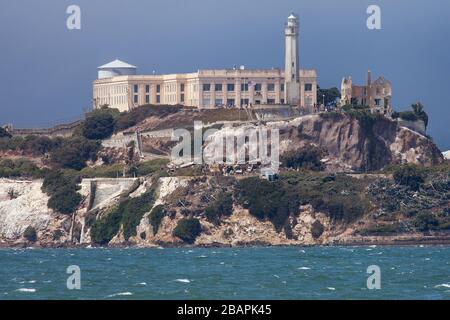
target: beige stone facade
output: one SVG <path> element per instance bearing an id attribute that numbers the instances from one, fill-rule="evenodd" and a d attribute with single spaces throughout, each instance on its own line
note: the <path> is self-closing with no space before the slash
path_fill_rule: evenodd
<path id="1" fill-rule="evenodd" d="M 262 70 L 230 69 L 228 70 L 201 70 L 195 73 L 166 75 L 129 75 L 95 80 L 93 88 L 94 108 L 98 108 L 105 105 L 124 111 L 128 111 L 140 105 L 151 104 L 183 105 L 202 108 L 227 107 L 244 107 L 261 104 L 285 104 L 285 87 L 284 72 L 278 69 Z M 315 70 L 300 70 L 300 107 L 311 108 L 316 103 L 317 77 Z"/>
<path id="2" fill-rule="evenodd" d="M 380 76 L 378 79 L 372 82 L 371 77 L 371 72 L 368 70 L 366 85 L 354 85 L 352 81 L 351 77 L 343 78 L 341 85 L 341 106 L 351 104 L 355 104 L 369 107 L 372 113 L 379 113 L 388 116 L 392 115 L 392 107 L 391 103 L 392 99 L 392 87 L 391 82 Z"/>

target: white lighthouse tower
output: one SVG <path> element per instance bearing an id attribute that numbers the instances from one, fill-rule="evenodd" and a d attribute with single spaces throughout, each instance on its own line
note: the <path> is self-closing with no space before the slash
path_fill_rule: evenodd
<path id="1" fill-rule="evenodd" d="M 299 29 L 298 20 L 297 16 L 292 13 L 288 18 L 288 22 L 285 26 L 285 100 L 287 104 L 298 106 L 300 101 L 300 91 L 299 68 L 299 46 L 298 37 Z"/>

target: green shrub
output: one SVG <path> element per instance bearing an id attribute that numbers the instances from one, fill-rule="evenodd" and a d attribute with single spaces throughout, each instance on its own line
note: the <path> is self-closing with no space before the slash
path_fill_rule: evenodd
<path id="1" fill-rule="evenodd" d="M 31 242 L 33 242 L 33 243 L 37 241 L 37 233 L 35 228 L 30 226 L 28 226 L 25 230 L 23 235 L 25 239 L 26 239 Z"/>
<path id="2" fill-rule="evenodd" d="M 91 140 L 104 139 L 112 135 L 115 125 L 115 120 L 111 112 L 107 109 L 98 109 L 88 114 L 81 127 L 81 132 L 84 137 Z"/>
<path id="3" fill-rule="evenodd" d="M 0 127 L 0 138 L 6 137 L 9 138 L 12 136 L 2 127 Z"/>
<path id="4" fill-rule="evenodd" d="M 60 230 L 55 230 L 53 233 L 53 240 L 57 241 L 61 239 L 60 238 L 63 236 L 63 232 Z"/>
<path id="5" fill-rule="evenodd" d="M 405 165 L 399 167 L 395 169 L 393 174 L 395 182 L 401 185 L 407 186 L 411 189 L 417 191 L 420 187 L 425 181 L 425 176 L 424 172 L 425 171 L 414 165 Z"/>
<path id="6" fill-rule="evenodd" d="M 102 245 L 106 245 L 119 231 L 121 225 L 123 228 L 123 234 L 126 241 L 131 237 L 136 235 L 136 228 L 139 224 L 142 218 L 142 216 L 152 208 L 154 201 L 154 190 L 151 189 L 139 197 L 133 198 L 128 198 L 124 200 L 108 214 L 102 218 L 95 221 L 91 229 L 91 235 L 93 242 Z"/>
<path id="7" fill-rule="evenodd" d="M 422 212 L 417 215 L 414 221 L 414 224 L 417 229 L 421 231 L 427 231 L 435 228 L 439 225 L 439 221 L 434 215 L 429 212 Z"/>
<path id="8" fill-rule="evenodd" d="M 381 225 L 377 225 L 363 229 L 363 230 L 359 231 L 359 234 L 363 236 L 379 236 L 395 234 L 401 231 L 401 227 L 397 224 L 379 224 Z"/>
<path id="9" fill-rule="evenodd" d="M 316 239 L 320 237 L 323 233 L 324 231 L 324 227 L 320 221 L 318 220 L 317 220 L 312 224 L 311 229 L 311 233 L 314 239 Z"/>
<path id="10" fill-rule="evenodd" d="M 54 170 L 56 171 L 51 171 L 45 176 L 42 187 L 42 190 L 47 193 L 50 197 L 48 201 L 48 207 L 62 214 L 72 214 L 78 207 L 82 199 L 81 195 L 77 192 L 79 188 L 78 184 L 81 182 L 81 178 L 75 171 L 67 170 Z"/>
<path id="11" fill-rule="evenodd" d="M 219 222 L 221 217 L 231 215 L 233 211 L 233 201 L 231 193 L 220 193 L 215 201 L 211 204 L 205 209 L 205 215 L 207 219 L 211 222 L 215 223 Z"/>
<path id="12" fill-rule="evenodd" d="M 80 175 L 84 178 L 96 178 L 100 177 L 109 178 L 115 178 L 119 176 L 119 177 L 123 175 L 123 171 L 124 165 L 119 163 L 116 164 L 108 165 L 103 164 L 103 165 L 92 167 L 88 167 L 84 168 L 80 171 Z"/>
<path id="13" fill-rule="evenodd" d="M 13 160 L 9 159 L 0 160 L 0 177 L 22 177 L 41 178 L 45 174 L 45 170 L 39 168 L 32 162 L 28 160 L 22 159 Z"/>
<path id="14" fill-rule="evenodd" d="M 70 187 L 65 187 L 54 194 L 49 198 L 48 203 L 48 207 L 60 213 L 65 214 L 72 214 L 78 207 L 82 199 L 81 195 L 72 188 Z"/>
<path id="15" fill-rule="evenodd" d="M 86 160 L 95 160 L 97 157 L 97 153 L 101 147 L 101 143 L 99 141 L 95 141 L 89 140 L 83 137 L 71 137 L 71 138 L 64 140 L 63 143 L 51 152 L 51 159 L 53 163 L 60 167 L 73 169 L 80 170 L 86 166 Z"/>
<path id="16" fill-rule="evenodd" d="M 273 223 L 278 233 L 282 229 L 291 210 L 290 205 L 297 206 L 298 210 L 298 199 L 293 198 L 289 200 L 289 193 L 286 193 L 281 182 L 269 182 L 256 177 L 242 179 L 237 183 L 235 191 L 235 196 L 238 202 L 245 208 L 249 210 L 250 214 L 261 220 L 267 219 Z"/>
<path id="17" fill-rule="evenodd" d="M 166 117 L 168 115 L 179 111 L 181 108 L 180 106 L 158 105 L 145 105 L 132 109 L 131 111 L 122 113 L 118 116 L 115 126 L 115 130 L 116 132 L 124 130 L 133 126 L 137 124 L 147 118 L 152 116 L 156 116 L 162 118 Z"/>
<path id="18" fill-rule="evenodd" d="M 201 231 L 201 225 L 198 219 L 193 218 L 193 219 L 182 218 L 178 223 L 176 227 L 173 232 L 174 236 L 179 238 L 185 242 L 190 244 L 194 243 L 198 235 L 200 235 Z"/>
<path id="19" fill-rule="evenodd" d="M 297 169 L 301 168 L 318 171 L 323 170 L 323 165 L 321 161 L 324 151 L 317 147 L 311 145 L 300 149 L 287 151 L 281 157 L 281 162 L 285 167 Z"/>
<path id="20" fill-rule="evenodd" d="M 164 159 L 155 159 L 148 161 L 139 163 L 134 169 L 135 170 L 130 173 L 135 173 L 137 177 L 138 176 L 145 176 L 153 174 L 160 171 L 161 169 L 165 168 L 165 167 L 169 161 L 170 160 Z"/>
<path id="21" fill-rule="evenodd" d="M 159 205 L 155 207 L 154 207 L 149 216 L 149 222 L 151 225 L 153 230 L 153 234 L 156 235 L 159 229 L 161 223 L 166 214 L 166 212 L 163 205 Z"/>
<path id="22" fill-rule="evenodd" d="M 91 233 L 91 237 L 93 242 L 100 245 L 107 245 L 115 235 L 119 232 L 120 228 L 120 224 L 122 217 L 122 212 L 118 208 L 114 208 L 111 212 L 102 218 L 97 220 L 92 224 Z"/>

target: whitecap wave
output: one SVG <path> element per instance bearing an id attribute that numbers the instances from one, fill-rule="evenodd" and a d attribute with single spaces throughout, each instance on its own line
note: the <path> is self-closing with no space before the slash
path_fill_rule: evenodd
<path id="1" fill-rule="evenodd" d="M 192 282 L 188 279 L 176 279 L 175 281 L 183 283 L 189 283 Z"/>
<path id="2" fill-rule="evenodd" d="M 333 287 L 327 287 L 328 290 L 334 291 L 337 290 Z"/>
<path id="3" fill-rule="evenodd" d="M 123 296 L 130 296 L 134 294 L 130 292 L 119 292 L 121 293 L 116 293 L 108 296 L 108 297 Z"/>
<path id="4" fill-rule="evenodd" d="M 306 267 L 299 267 L 298 270 L 309 270 L 312 268 Z"/>
<path id="5" fill-rule="evenodd" d="M 21 289 L 18 289 L 15 291 L 27 293 L 32 293 L 36 292 L 36 289 L 32 288 L 19 288 Z"/>
<path id="6" fill-rule="evenodd" d="M 444 283 L 442 284 L 436 285 L 435 288 L 439 288 L 442 287 L 446 288 L 450 288 L 450 284 L 446 283 Z"/>

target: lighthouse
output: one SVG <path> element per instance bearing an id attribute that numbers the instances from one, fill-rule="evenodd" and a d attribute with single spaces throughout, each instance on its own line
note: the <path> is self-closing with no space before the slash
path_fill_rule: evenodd
<path id="1" fill-rule="evenodd" d="M 298 19 L 296 15 L 292 14 L 288 17 L 288 21 L 285 27 L 285 96 L 285 100 L 287 104 L 294 106 L 298 106 L 300 102 L 300 90 L 299 67 L 299 45 L 298 38 L 299 30 Z"/>

